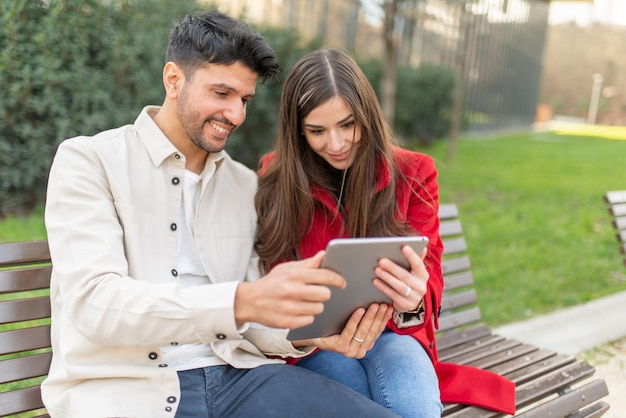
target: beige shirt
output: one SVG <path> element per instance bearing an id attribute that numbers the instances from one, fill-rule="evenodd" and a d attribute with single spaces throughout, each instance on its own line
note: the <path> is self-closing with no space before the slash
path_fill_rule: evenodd
<path id="1" fill-rule="evenodd" d="M 212 284 L 185 288 L 179 284 L 176 261 L 185 158 L 164 135 L 150 117 L 159 108 L 147 106 L 133 124 L 103 132 L 93 137 L 78 137 L 66 140 L 59 147 L 50 172 L 45 218 L 53 264 L 51 288 L 53 358 L 49 375 L 42 385 L 43 400 L 52 417 L 173 417 L 181 396 L 176 371 L 162 362 L 160 346 L 200 343 L 208 344 L 222 361 L 241 369 L 283 360 L 269 359 L 266 355 L 299 357 L 307 353 L 295 349 L 285 337 L 286 331 L 248 324 L 238 330 L 234 318 L 234 298 L 238 281 L 258 279 L 253 247 L 257 219 L 252 199 L 256 190 L 256 174 L 233 160 L 224 152 L 209 156 L 204 169 L 205 180 L 199 199 L 194 232 L 202 264 Z"/>

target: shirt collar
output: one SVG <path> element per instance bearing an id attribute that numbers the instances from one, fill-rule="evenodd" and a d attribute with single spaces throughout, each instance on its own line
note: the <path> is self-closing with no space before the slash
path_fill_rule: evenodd
<path id="1" fill-rule="evenodd" d="M 140 138 L 143 142 L 150 156 L 153 163 L 156 167 L 160 166 L 166 159 L 175 154 L 180 154 L 183 159 L 184 157 L 165 135 L 154 121 L 153 116 L 160 110 L 160 106 L 145 106 L 134 123 L 134 127 Z M 211 153 L 208 157 L 205 166 L 216 163 L 219 166 L 218 162 L 224 159 L 226 155 L 225 151 L 223 150 L 217 153 Z"/>

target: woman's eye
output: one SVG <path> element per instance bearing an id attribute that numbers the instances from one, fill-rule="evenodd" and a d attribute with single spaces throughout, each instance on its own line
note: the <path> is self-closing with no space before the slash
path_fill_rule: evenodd
<path id="1" fill-rule="evenodd" d="M 348 122 L 341 127 L 345 128 L 352 128 L 354 125 L 354 121 L 349 121 L 351 122 Z"/>

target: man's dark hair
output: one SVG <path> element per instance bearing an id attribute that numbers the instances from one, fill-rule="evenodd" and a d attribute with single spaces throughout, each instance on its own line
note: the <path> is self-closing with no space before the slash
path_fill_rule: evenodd
<path id="1" fill-rule="evenodd" d="M 266 42 L 259 33 L 246 24 L 215 10 L 186 15 L 171 31 L 166 54 L 166 62 L 176 62 L 185 72 L 187 77 L 191 77 L 196 69 L 206 64 L 231 65 L 238 62 L 257 73 L 262 80 L 274 78 L 279 74 L 280 65 L 274 51 Z"/>

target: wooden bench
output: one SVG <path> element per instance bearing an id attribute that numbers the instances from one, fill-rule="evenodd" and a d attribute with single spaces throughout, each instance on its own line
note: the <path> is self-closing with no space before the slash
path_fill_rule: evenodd
<path id="1" fill-rule="evenodd" d="M 39 411 L 30 417 L 47 417 L 41 398 L 39 385 L 48 372 L 51 359 L 50 338 L 50 307 L 49 290 L 51 270 L 49 251 L 46 240 L 29 242 L 0 244 L 0 416 L 8 416 L 26 411 Z"/>
<path id="2" fill-rule="evenodd" d="M 485 368 L 506 376 L 517 384 L 517 416 L 526 418 L 562 417 L 577 418 L 602 416 L 609 408 L 608 404 L 600 400 L 609 393 L 605 382 L 599 379 L 593 380 L 594 368 L 570 355 L 561 354 L 493 334 L 482 322 L 468 256 L 457 208 L 454 204 L 443 204 L 440 211 L 441 231 L 445 246 L 443 267 L 445 286 L 438 343 L 441 360 Z M 46 416 L 40 397 L 39 383 L 48 370 L 51 356 L 50 351 L 49 322 L 50 308 L 47 293 L 51 269 L 46 241 L 0 244 L 0 282 L 0 328 L 0 363 L 0 416 L 38 409 L 41 416 Z M 503 414 L 465 405 L 446 404 L 443 415 L 447 417 L 495 417 Z M 29 387 L 14 390 L 6 387 L 8 383 Z M 19 330 L 6 330 L 6 326 L 14 327 L 16 323 L 21 324 Z M 19 354 L 19 358 L 6 358 L 10 354 Z"/>
<path id="3" fill-rule="evenodd" d="M 605 203 L 608 205 L 608 212 L 613 218 L 612 223 L 617 232 L 616 237 L 620 245 L 620 250 L 624 257 L 623 262 L 626 266 L 626 190 L 622 190 L 620 191 L 613 191 L 605 193 L 604 198 Z"/>
<path id="4" fill-rule="evenodd" d="M 606 384 L 602 379 L 592 379 L 595 369 L 586 362 L 578 360 L 573 356 L 562 354 L 494 334 L 482 322 L 468 256 L 466 242 L 462 235 L 463 231 L 457 208 L 454 204 L 442 204 L 440 210 L 441 227 L 440 233 L 444 241 L 443 271 L 444 275 L 444 292 L 442 312 L 439 322 L 438 345 L 440 360 L 474 366 L 490 370 L 505 376 L 516 383 L 517 416 L 527 418 L 563 417 L 574 418 L 602 416 L 610 406 L 601 399 L 609 394 Z M 496 417 L 502 414 L 471 406 L 447 404 L 444 409 L 443 417 Z"/>

